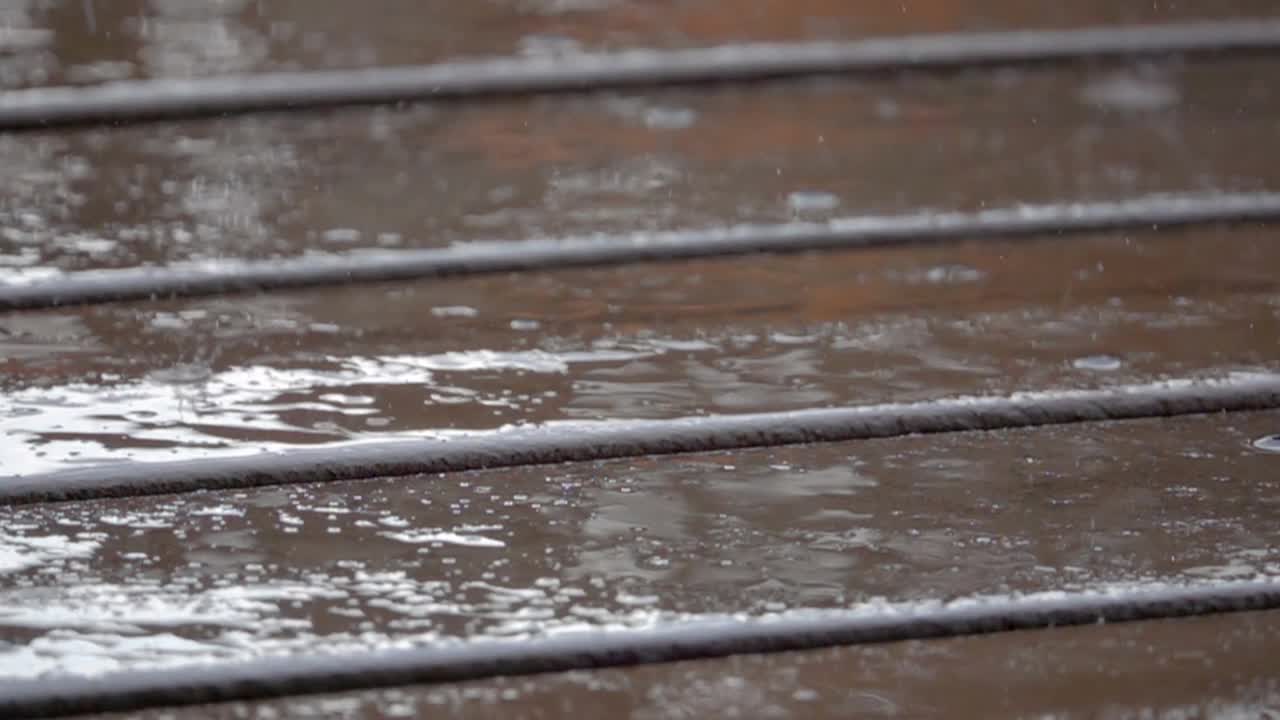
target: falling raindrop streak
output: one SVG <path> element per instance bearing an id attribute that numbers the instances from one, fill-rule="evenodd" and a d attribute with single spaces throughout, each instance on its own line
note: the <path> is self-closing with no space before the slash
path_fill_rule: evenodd
<path id="1" fill-rule="evenodd" d="M 93 0 L 83 0 L 83 6 L 86 24 L 90 34 L 97 34 L 97 25 L 96 16 L 93 3 Z"/>

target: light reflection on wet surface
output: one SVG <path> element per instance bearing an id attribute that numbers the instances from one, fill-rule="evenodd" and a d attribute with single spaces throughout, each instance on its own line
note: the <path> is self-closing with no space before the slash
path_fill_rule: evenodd
<path id="1" fill-rule="evenodd" d="M 1259 613 L 1196 619 L 1076 628 L 772 655 L 756 655 L 617 670 L 600 670 L 429 687 L 408 687 L 382 691 L 151 712 L 137 716 L 151 720 L 327 718 L 358 719 L 424 717 L 551 719 L 573 716 L 631 718 L 635 720 L 698 718 L 1002 717 L 1069 718 L 1269 718 L 1280 701 L 1280 685 L 1271 669 L 1280 628 L 1280 613 Z"/>
<path id="2" fill-rule="evenodd" d="M 547 97 L 461 106 L 368 109 L 0 137 L 0 281 L 33 282 L 61 271 L 280 256 L 329 255 L 485 240 L 825 219 L 836 216 L 1128 198 L 1159 192 L 1256 190 L 1276 185 L 1277 169 L 1261 148 L 1275 140 L 1277 106 L 1273 59 L 1109 67 L 996 71 L 599 96 Z"/>
<path id="3" fill-rule="evenodd" d="M 522 637 L 581 627 L 640 627 L 693 615 L 847 607 L 878 598 L 906 601 L 1123 585 L 1253 579 L 1280 573 L 1274 530 L 1275 456 L 1250 445 L 1280 423 L 1277 412 L 912 438 L 260 490 L 14 508 L 0 522 L 5 578 L 0 597 L 0 674 L 85 673 L 276 654 L 394 647 L 460 637 Z"/>
<path id="4" fill-rule="evenodd" d="M 0 316 L 2 473 L 23 474 L 79 463 L 241 454 L 272 448 L 493 429 L 513 423 L 650 418 L 933 399 L 957 394 L 1002 393 L 1038 388 L 1084 387 L 1244 369 L 1274 369 L 1280 322 L 1272 271 L 1280 259 L 1266 231 L 1197 229 L 1150 235 L 1081 237 L 1035 242 L 703 262 L 656 266 L 424 282 L 182 302 L 125 304 Z"/>

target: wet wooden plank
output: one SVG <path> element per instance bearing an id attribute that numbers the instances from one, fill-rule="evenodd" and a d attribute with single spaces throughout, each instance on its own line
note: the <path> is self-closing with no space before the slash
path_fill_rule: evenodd
<path id="1" fill-rule="evenodd" d="M 631 719 L 722 717 L 802 718 L 893 717 L 1266 717 L 1280 701 L 1280 687 L 1272 661 L 1280 645 L 1280 615 L 1275 612 L 1185 620 L 1077 628 L 778 655 L 747 655 L 727 659 L 466 683 L 155 711 L 136 715 L 151 720 L 341 716 L 356 719 L 430 715 L 463 718 L 549 718 L 604 715 Z"/>
<path id="2" fill-rule="evenodd" d="M 1275 577 L 1278 565 L 1273 517 L 1277 455 L 1258 439 L 1276 434 L 1280 415 L 1271 412 L 984 433 L 972 433 L 308 486 L 12 508 L 0 528 L 6 562 L 0 590 L 0 673 L 10 677 L 92 673 L 302 653 L 385 649 L 462 638 L 538 637 L 572 628 L 642 627 L 732 612 L 756 616 L 799 608 L 849 608 L 877 598 L 906 602 L 1031 592 L 1137 588 Z"/>
<path id="3" fill-rule="evenodd" d="M 0 158 L 9 170 L 0 181 L 0 280 L 31 282 L 65 271 L 273 257 L 344 256 L 357 251 L 448 246 L 456 242 L 781 222 L 935 209 L 973 210 L 1031 203 L 1113 200 L 1164 192 L 1252 191 L 1275 186 L 1276 170 L 1263 151 L 1276 137 L 1275 61 L 1236 61 L 1007 72 L 784 84 L 764 87 L 553 98 L 400 111 L 361 110 L 120 129 L 0 137 Z"/>
<path id="4" fill-rule="evenodd" d="M 1240 370 L 1274 370 L 1279 332 L 1273 268 L 1280 264 L 1269 230 L 1244 228 L 1094 236 L 1017 242 L 678 264 L 415 283 L 253 297 L 116 305 L 0 317 L 4 446 L 0 475 L 125 459 L 176 459 L 460 431 L 489 431 L 511 423 L 675 417 L 937 399 L 955 395 L 1111 385 Z"/>
<path id="5" fill-rule="evenodd" d="M 15 3 L 0 13 L 0 86 L 101 82 L 134 77 L 182 77 L 285 70 L 417 64 L 466 57 L 497 55 L 541 55 L 634 47 L 678 48 L 740 42 L 840 39 L 904 33 L 1069 27 L 1273 16 L 1275 5 L 1264 0 L 1235 0 L 1213 3 L 1132 4 L 1092 0 L 1065 5 L 1047 2 L 941 2 L 918 0 L 890 5 L 853 5 L 835 0 L 741 0 L 730 13 L 717 0 L 681 0 L 659 3 L 636 0 L 530 0 L 526 2 L 487 0 L 459 4 L 445 0 L 383 0 L 375 13 L 339 0 L 276 0 L 272 2 L 156 3 L 92 0 L 62 0 L 46 3 Z"/>

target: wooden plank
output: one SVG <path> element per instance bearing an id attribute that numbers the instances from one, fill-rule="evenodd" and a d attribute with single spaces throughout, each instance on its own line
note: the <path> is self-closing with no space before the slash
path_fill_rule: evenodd
<path id="1" fill-rule="evenodd" d="M 1273 511 L 1278 455 L 1252 443 L 1274 432 L 1279 416 L 1273 412 L 988 433 L 971 433 L 390 480 L 25 507 L 5 512 L 3 534 L 9 565 L 0 594 L 0 669 L 10 678 L 46 676 L 45 684 L 0 686 L 0 699 L 52 693 L 67 700 L 84 691 L 148 686 L 146 669 L 212 661 L 217 667 L 155 678 L 151 702 L 181 702 L 166 686 L 189 698 L 232 698 L 410 682 L 415 654 L 382 664 L 378 651 L 424 644 L 423 667 L 446 668 L 454 652 L 469 674 L 422 675 L 450 679 L 526 671 L 535 666 L 479 663 L 445 639 L 523 638 L 511 652 L 537 658 L 540 638 L 571 629 L 633 628 L 618 643 L 643 642 L 648 628 L 680 634 L 677 623 L 743 612 L 748 619 L 791 610 L 851 609 L 862 615 L 930 612 L 930 601 L 985 597 L 1017 603 L 1024 593 L 1099 591 L 1124 603 L 1122 593 L 1275 578 L 1277 564 Z M 238 662 L 263 657 L 253 682 L 232 681 Z M 354 652 L 338 661 L 279 662 L 271 658 Z M 127 674 L 91 687 L 73 679 L 105 670 Z M 735 648 L 705 632 L 705 648 Z M 650 653 L 628 654 L 620 647 L 615 657 L 681 657 Z M 1154 603 L 1156 611 L 1176 613 L 1180 603 Z"/>

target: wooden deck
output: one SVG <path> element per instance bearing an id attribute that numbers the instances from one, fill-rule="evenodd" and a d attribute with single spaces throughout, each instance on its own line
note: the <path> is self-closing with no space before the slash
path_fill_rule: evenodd
<path id="1" fill-rule="evenodd" d="M 1270 1 L 1202 4 L 905 2 L 883 9 L 822 0 L 523 2 L 227 2 L 188 6 L 71 1 L 0 8 L 0 718 L 105 715 L 164 718 L 382 717 L 1280 717 L 1280 486 L 1280 165 L 1280 19 Z"/>

